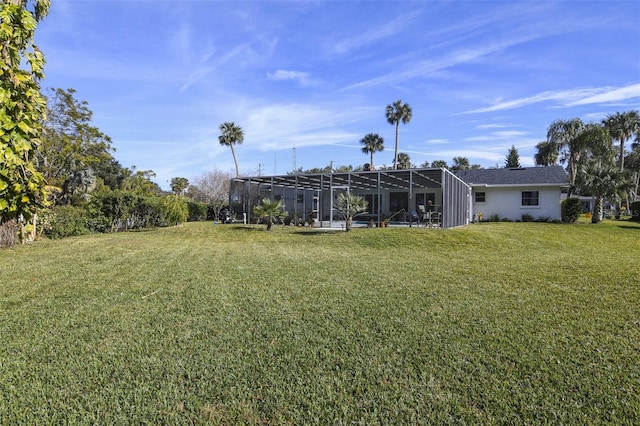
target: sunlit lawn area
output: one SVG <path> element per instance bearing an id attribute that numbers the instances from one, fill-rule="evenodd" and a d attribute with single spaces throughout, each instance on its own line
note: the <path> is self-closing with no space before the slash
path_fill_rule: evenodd
<path id="1" fill-rule="evenodd" d="M 640 424 L 640 224 L 624 221 L 608 221 L 602 224 L 485 223 L 452 230 L 414 229 L 357 229 L 350 233 L 316 232 L 308 228 L 278 227 L 267 233 L 263 226 L 213 225 L 209 222 L 143 232 L 88 236 L 33 244 L 0 251 L 0 424 L 340 424 L 355 423 L 368 424 Z"/>

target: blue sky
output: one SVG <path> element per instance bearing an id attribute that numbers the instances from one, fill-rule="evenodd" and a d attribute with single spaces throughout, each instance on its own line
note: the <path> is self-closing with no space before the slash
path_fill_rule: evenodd
<path id="1" fill-rule="evenodd" d="M 586 121 L 598 121 L 612 113 L 640 108 L 640 1 L 489 2 L 391 1 L 237 1 L 53 0 L 49 16 L 37 27 L 37 43 L 47 58 L 45 87 L 77 89 L 76 99 L 86 100 L 94 113 L 93 124 L 113 139 L 116 157 L 123 166 L 156 172 L 156 182 L 167 190 L 172 176 L 192 179 L 214 169 L 235 173 L 231 151 L 218 143 L 219 124 L 230 120 L 244 128 L 245 140 L 236 149 L 242 175 L 286 174 L 295 167 L 310 168 L 330 164 L 360 166 L 370 158 L 361 152 L 360 138 L 370 132 L 383 136 L 386 149 L 373 157 L 376 166 L 392 164 L 396 131 L 385 119 L 385 106 L 400 98 L 411 105 L 414 118 L 400 129 L 400 151 L 408 153 L 415 165 L 462 156 L 484 167 L 502 166 L 510 146 L 518 148 L 522 166 L 532 166 L 536 143 L 545 139 L 547 127 L 553 120 L 579 117 Z"/>

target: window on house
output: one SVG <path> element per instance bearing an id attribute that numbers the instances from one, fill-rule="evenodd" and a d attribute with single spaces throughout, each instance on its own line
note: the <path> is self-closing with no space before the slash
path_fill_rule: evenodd
<path id="1" fill-rule="evenodd" d="M 539 192 L 537 191 L 523 191 L 522 194 L 522 206 L 538 206 L 539 204 Z"/>
<path id="2" fill-rule="evenodd" d="M 486 202 L 486 193 L 484 192 L 476 192 L 475 195 L 475 202 L 478 203 L 482 203 Z"/>
<path id="3" fill-rule="evenodd" d="M 371 214 L 377 214 L 378 212 L 378 195 L 376 194 L 365 194 L 364 198 L 368 205 L 368 213 Z"/>

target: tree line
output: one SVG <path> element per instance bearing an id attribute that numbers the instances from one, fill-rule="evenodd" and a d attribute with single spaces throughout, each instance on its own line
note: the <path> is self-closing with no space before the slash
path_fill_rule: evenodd
<path id="1" fill-rule="evenodd" d="M 553 121 L 548 128 L 546 140 L 536 144 L 535 165 L 546 166 L 560 164 L 565 165 L 568 173 L 570 185 L 568 196 L 575 195 L 593 196 L 595 204 L 591 221 L 598 222 L 603 219 L 603 207 L 605 199 L 617 203 L 620 210 L 629 209 L 631 202 L 637 201 L 640 181 L 640 114 L 634 110 L 609 115 L 599 122 L 584 123 L 580 118 Z M 630 151 L 626 151 L 626 144 L 628 140 L 633 140 Z"/>

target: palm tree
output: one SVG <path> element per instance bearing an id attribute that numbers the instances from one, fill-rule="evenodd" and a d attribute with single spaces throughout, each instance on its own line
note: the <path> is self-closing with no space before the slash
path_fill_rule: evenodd
<path id="1" fill-rule="evenodd" d="M 403 104 L 401 100 L 399 99 L 392 104 L 387 105 L 386 110 L 386 116 L 387 120 L 390 124 L 395 125 L 396 130 L 395 141 L 394 164 L 393 168 L 397 170 L 398 162 L 399 134 L 399 125 L 401 121 L 404 124 L 410 122 L 412 115 L 412 109 L 408 103 Z"/>
<path id="2" fill-rule="evenodd" d="M 170 185 L 173 192 L 180 196 L 182 196 L 189 185 L 189 180 L 183 177 L 175 177 L 170 180 L 171 181 Z"/>
<path id="3" fill-rule="evenodd" d="M 629 111 L 622 113 L 618 112 L 614 115 L 610 115 L 602 121 L 608 129 L 613 139 L 620 142 L 619 154 L 620 170 L 624 170 L 625 145 L 625 141 L 631 138 L 634 134 L 638 135 L 640 131 L 640 116 L 638 111 Z"/>
<path id="4" fill-rule="evenodd" d="M 631 192 L 632 200 L 638 200 L 638 190 L 640 186 L 640 144 L 635 143 L 632 145 L 633 149 L 628 156 L 625 168 L 631 172 L 632 176 L 633 188 Z"/>
<path id="5" fill-rule="evenodd" d="M 555 143 L 547 141 L 542 141 L 536 145 L 537 152 L 534 156 L 535 164 L 539 166 L 551 166 L 556 164 L 558 160 L 559 154 L 559 147 Z"/>
<path id="6" fill-rule="evenodd" d="M 618 199 L 626 194 L 631 188 L 630 180 L 627 173 L 616 168 L 615 163 L 615 150 L 611 142 L 611 136 L 605 125 L 591 123 L 584 126 L 581 132 L 577 135 L 575 143 L 583 148 L 583 157 L 578 166 L 576 180 L 576 187 L 581 194 L 594 196 L 595 202 L 592 214 L 592 223 L 598 223 L 602 221 L 604 200 L 606 198 Z"/>
<path id="7" fill-rule="evenodd" d="M 580 184 L 581 188 L 595 198 L 595 202 L 592 214 L 592 223 L 598 223 L 602 221 L 603 217 L 603 207 L 605 198 L 616 198 L 618 199 L 628 193 L 632 186 L 631 181 L 628 177 L 628 174 L 623 171 L 618 170 L 614 163 L 609 163 L 600 161 L 596 158 L 590 158 L 583 167 L 583 173 Z"/>
<path id="8" fill-rule="evenodd" d="M 411 162 L 410 157 L 407 153 L 398 153 L 397 158 L 397 169 L 410 169 L 412 166 Z"/>
<path id="9" fill-rule="evenodd" d="M 446 161 L 444 160 L 436 160 L 431 163 L 431 167 L 434 168 L 439 168 L 448 169 L 448 165 Z"/>
<path id="10" fill-rule="evenodd" d="M 363 137 L 360 141 L 363 145 L 362 152 L 366 154 L 369 153 L 370 155 L 370 170 L 375 170 L 373 159 L 373 154 L 376 152 L 380 152 L 384 150 L 384 140 L 379 134 L 369 133 Z"/>
<path id="11" fill-rule="evenodd" d="M 468 158 L 459 156 L 453 158 L 453 163 L 451 167 L 452 170 L 466 170 L 470 169 L 470 163 Z"/>
<path id="12" fill-rule="evenodd" d="M 585 125 L 578 117 L 570 120 L 556 120 L 549 126 L 547 134 L 547 142 L 557 145 L 562 150 L 561 163 L 567 162 L 567 166 L 570 184 L 573 186 L 575 182 L 578 165 L 582 157 L 588 141 L 584 138 L 578 136 L 584 131 Z"/>
<path id="13" fill-rule="evenodd" d="M 236 177 L 240 176 L 238 164 L 234 148 L 234 144 L 242 144 L 244 138 L 244 134 L 242 128 L 238 126 L 233 122 L 223 122 L 219 127 L 221 134 L 218 138 L 221 145 L 225 145 L 230 147 L 234 161 L 236 170 Z"/>
<path id="14" fill-rule="evenodd" d="M 267 219 L 267 231 L 271 230 L 275 219 L 288 216 L 288 213 L 284 209 L 284 205 L 282 200 L 270 200 L 269 198 L 265 198 L 261 200 L 261 204 L 254 207 L 254 214 L 259 217 Z"/>
<path id="15" fill-rule="evenodd" d="M 334 209 L 344 214 L 346 221 L 345 231 L 347 232 L 351 231 L 352 227 L 353 216 L 356 214 L 367 210 L 369 204 L 361 196 L 348 192 L 340 192 L 334 205 Z"/>

